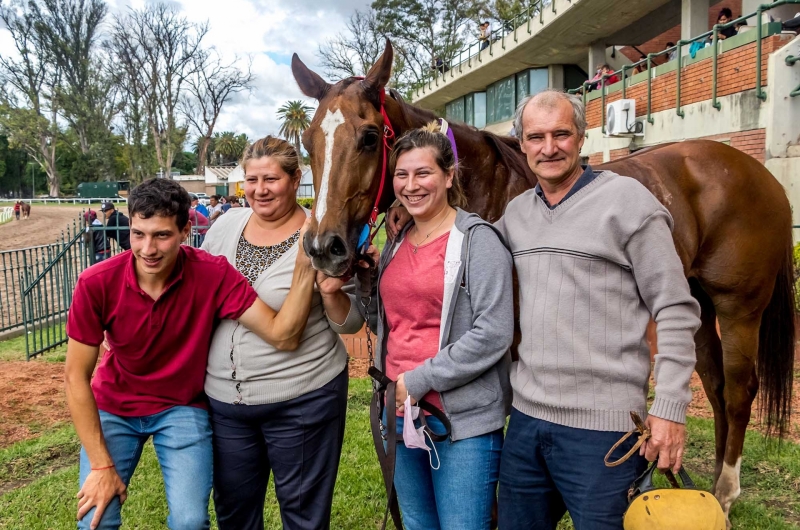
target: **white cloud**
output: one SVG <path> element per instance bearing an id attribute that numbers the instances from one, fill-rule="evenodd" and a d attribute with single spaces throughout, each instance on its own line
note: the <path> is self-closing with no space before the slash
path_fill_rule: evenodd
<path id="1" fill-rule="evenodd" d="M 354 10 L 368 6 L 369 0 L 316 0 L 306 1 L 278 0 L 226 0 L 222 2 L 206 0 L 181 0 L 182 11 L 191 20 L 197 22 L 209 21 L 209 30 L 205 44 L 214 46 L 226 60 L 232 60 L 237 57 L 244 68 L 248 57 L 253 58 L 252 69 L 255 76 L 254 87 L 250 94 L 245 94 L 226 104 L 218 122 L 217 131 L 230 130 L 256 138 L 269 134 L 277 134 L 279 122 L 275 112 L 286 101 L 292 99 L 309 100 L 299 90 L 291 72 L 290 63 L 292 54 L 297 52 L 306 64 L 320 72 L 316 54 L 319 45 L 345 28 L 346 20 Z"/>
<path id="2" fill-rule="evenodd" d="M 205 42 L 207 46 L 214 46 L 227 62 L 237 58 L 241 67 L 245 67 L 249 56 L 253 59 L 252 68 L 255 78 L 253 92 L 239 96 L 226 104 L 218 120 L 217 131 L 230 130 L 255 138 L 277 133 L 279 126 L 276 111 L 286 101 L 292 99 L 308 100 L 300 91 L 292 75 L 289 63 L 294 52 L 309 66 L 322 74 L 322 69 L 317 63 L 316 51 L 321 43 L 345 29 L 345 23 L 354 10 L 365 8 L 371 0 L 169 0 L 190 20 L 198 23 L 209 21 L 209 30 Z M 108 0 L 110 13 L 117 13 L 129 8 L 139 9 L 156 0 Z M 0 30 L 0 53 L 9 53 L 10 37 L 6 31 Z"/>

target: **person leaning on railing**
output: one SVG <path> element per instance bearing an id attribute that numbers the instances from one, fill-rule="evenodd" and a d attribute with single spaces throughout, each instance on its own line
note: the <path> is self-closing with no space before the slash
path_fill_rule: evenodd
<path id="1" fill-rule="evenodd" d="M 348 389 L 347 352 L 338 333 L 356 333 L 363 324 L 354 300 L 341 290 L 343 281 L 317 273 L 318 291 L 314 292 L 305 330 L 294 352 L 268 343 L 233 319 L 222 320 L 212 339 L 205 388 L 210 403 L 214 445 L 214 499 L 219 529 L 263 530 L 263 512 L 269 476 L 273 475 L 284 530 L 329 528 L 333 493 L 343 441 Z M 303 254 L 300 228 L 311 213 L 298 205 L 296 195 L 301 179 L 298 153 L 288 141 L 270 136 L 255 141 L 245 152 L 241 163 L 245 173 L 244 191 L 251 208 L 232 208 L 215 222 L 207 234 L 202 248 L 214 255 L 223 256 L 243 274 L 262 299 L 277 309 L 289 303 L 286 295 L 292 285 L 296 256 Z"/>

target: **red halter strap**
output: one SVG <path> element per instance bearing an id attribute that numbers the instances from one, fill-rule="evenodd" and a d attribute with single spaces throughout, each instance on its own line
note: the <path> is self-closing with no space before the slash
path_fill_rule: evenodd
<path id="1" fill-rule="evenodd" d="M 393 146 L 393 142 L 395 138 L 395 133 L 385 109 L 385 90 L 381 90 L 380 95 L 380 112 L 383 118 L 384 122 L 383 147 L 381 169 L 381 174 L 378 192 L 375 203 L 369 218 L 368 225 L 371 231 L 369 238 L 369 243 L 371 243 L 379 230 L 379 227 L 374 227 L 379 213 L 379 207 L 382 197 L 387 175 L 389 153 Z"/>

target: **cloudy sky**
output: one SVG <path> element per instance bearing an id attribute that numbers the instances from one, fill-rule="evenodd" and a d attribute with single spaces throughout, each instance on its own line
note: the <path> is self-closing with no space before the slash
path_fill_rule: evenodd
<path id="1" fill-rule="evenodd" d="M 353 12 L 368 5 L 370 0 L 168 0 L 189 19 L 196 22 L 209 22 L 210 29 L 205 42 L 218 50 L 225 60 L 231 61 L 238 57 L 241 64 L 245 67 L 249 55 L 253 60 L 252 70 L 255 76 L 254 88 L 251 94 L 240 94 L 226 104 L 217 125 L 217 131 L 230 130 L 256 138 L 278 131 L 277 108 L 290 99 L 305 99 L 294 81 L 290 66 L 292 53 L 298 53 L 303 61 L 322 75 L 322 70 L 317 63 L 316 52 L 320 43 L 344 30 L 346 21 Z M 142 8 L 149 0 L 106 0 L 112 13 L 131 8 Z M 6 31 L 0 29 L 0 53 L 8 53 L 11 38 Z"/>

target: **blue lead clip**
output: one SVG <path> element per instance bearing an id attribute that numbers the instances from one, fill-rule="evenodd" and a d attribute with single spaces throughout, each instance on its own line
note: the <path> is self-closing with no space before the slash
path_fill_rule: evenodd
<path id="1" fill-rule="evenodd" d="M 363 229 L 359 238 L 357 246 L 358 251 L 362 254 L 365 254 L 367 250 L 369 242 L 370 228 L 369 224 L 366 224 Z"/>

